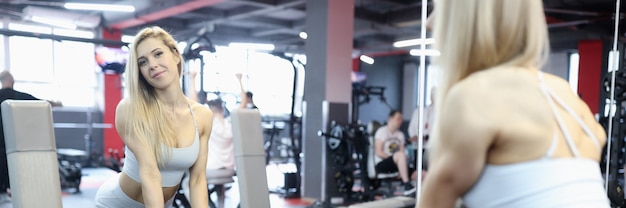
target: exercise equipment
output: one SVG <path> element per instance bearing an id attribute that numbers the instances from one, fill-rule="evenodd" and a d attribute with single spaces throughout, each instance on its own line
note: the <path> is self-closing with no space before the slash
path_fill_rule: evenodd
<path id="1" fill-rule="evenodd" d="M 331 164 L 327 164 L 327 171 L 335 172 L 333 180 L 337 193 L 341 194 L 344 203 L 348 204 L 374 200 L 376 196 L 385 197 L 381 192 L 374 191 L 381 185 L 374 180 L 369 179 L 368 159 L 372 145 L 368 139 L 369 135 L 366 130 L 366 126 L 357 124 L 343 124 L 333 121 L 329 132 L 325 133 L 321 131 L 318 132 L 318 136 L 322 136 L 326 140 L 327 156 L 330 158 Z M 353 190 L 356 180 L 360 183 L 361 189 L 357 191 Z"/>
<path id="2" fill-rule="evenodd" d="M 58 149 L 57 154 L 61 187 L 63 189 L 74 189 L 74 193 L 81 193 L 80 186 L 82 178 L 82 167 L 81 163 L 84 157 L 87 155 L 85 151 L 73 149 Z"/>
<path id="3" fill-rule="evenodd" d="M 235 109 L 231 113 L 234 143 L 235 159 L 237 169 L 236 173 L 238 177 L 241 203 L 241 207 L 245 208 L 270 207 L 268 186 L 267 179 L 267 175 L 265 169 L 265 154 L 262 141 L 262 137 L 261 118 L 258 110 L 246 109 Z"/>
<path id="4" fill-rule="evenodd" d="M 363 82 L 353 83 L 351 112 L 350 120 L 346 123 L 342 123 L 335 121 L 331 121 L 328 132 L 318 131 L 318 136 L 325 138 L 327 162 L 326 165 L 327 172 L 333 173 L 332 181 L 325 182 L 336 189 L 330 195 L 336 194 L 340 195 L 344 203 L 348 204 L 374 200 L 377 196 L 382 197 L 391 197 L 390 195 L 376 190 L 381 186 L 381 181 L 368 177 L 371 175 L 368 164 L 371 153 L 370 149 L 373 148 L 373 143 L 369 139 L 371 135 L 367 130 L 367 126 L 362 124 L 358 118 L 360 106 L 369 103 L 373 97 L 378 97 L 380 101 L 390 109 L 393 109 L 386 101 L 384 94 L 385 87 L 377 86 L 368 86 Z M 360 182 L 361 190 L 353 191 L 354 182 Z"/>
<path id="5" fill-rule="evenodd" d="M 626 125 L 624 119 L 626 115 L 624 106 L 626 103 L 626 97 L 625 93 L 626 85 L 626 72 L 619 70 L 621 71 L 616 72 L 614 101 L 615 107 L 614 111 L 615 113 L 612 120 L 608 117 L 601 117 L 600 121 L 606 132 L 611 132 L 611 135 L 608 135 L 608 139 L 607 144 L 603 149 L 603 152 L 601 162 L 601 170 L 608 176 L 605 176 L 607 193 L 612 205 L 616 207 L 626 207 L 626 200 L 624 196 L 624 177 L 623 170 L 625 164 L 624 160 L 626 144 Z M 611 80 L 611 74 L 607 74 L 603 79 L 603 93 L 609 97 L 611 90 L 610 84 Z M 609 131 L 609 126 L 610 126 L 617 131 Z M 611 126 L 608 122 L 612 122 Z M 612 145 L 608 145 L 609 141 Z"/>
<path id="6" fill-rule="evenodd" d="M 46 101 L 40 101 L 6 100 L 1 103 L 4 132 L 5 137 L 12 197 L 12 202 L 14 207 L 41 207 L 58 208 L 62 207 L 59 171 L 55 138 L 50 104 Z M 34 196 L 37 200 L 32 200 Z"/>
<path id="7" fill-rule="evenodd" d="M 204 32 L 203 34 L 195 38 L 187 44 L 183 51 L 182 55 L 185 60 L 184 69 L 185 67 L 187 72 L 189 67 L 188 62 L 196 59 L 200 61 L 200 69 L 199 73 L 200 81 L 200 89 L 198 92 L 198 102 L 202 104 L 206 102 L 207 95 L 204 89 L 204 69 L 205 63 L 203 57 L 202 52 L 205 51 L 213 53 L 216 52 L 215 46 L 214 45 L 209 37 L 208 32 Z M 186 81 L 187 80 L 183 79 L 183 91 L 187 93 L 186 85 Z M 199 46 L 192 49 L 192 46 L 196 44 Z"/>
<path id="8" fill-rule="evenodd" d="M 401 197 L 396 197 L 379 200 L 375 201 L 356 204 L 350 206 L 347 208 L 380 208 L 384 207 L 389 208 L 393 207 L 398 208 L 413 208 L 415 205 L 415 198 L 409 197 L 399 196 Z"/>
<path id="9" fill-rule="evenodd" d="M 295 178 L 296 180 L 294 186 L 298 188 L 294 188 L 286 187 L 286 191 L 285 198 L 299 198 L 301 195 L 300 185 L 301 184 L 301 164 L 302 162 L 300 157 L 301 149 L 300 144 L 302 144 L 302 118 L 295 115 L 295 111 L 296 99 L 296 93 L 298 82 L 298 69 L 296 65 L 296 62 L 304 67 L 306 65 L 292 57 L 288 57 L 283 53 L 279 53 L 275 52 L 271 54 L 282 59 L 289 61 L 291 65 L 294 72 L 293 78 L 292 93 L 292 99 L 291 106 L 288 123 L 289 125 L 289 136 L 291 144 L 291 148 L 293 160 L 296 166 Z"/>
<path id="10" fill-rule="evenodd" d="M 624 44 L 618 44 L 619 24 L 620 18 L 615 18 L 615 24 L 613 41 L 612 46 L 612 51 L 615 55 L 611 57 L 609 54 L 609 72 L 603 82 L 604 94 L 608 100 L 608 106 L 609 112 L 606 121 L 605 129 L 608 137 L 602 160 L 605 165 L 605 187 L 612 206 L 617 207 L 622 207 L 626 206 L 623 192 L 624 184 L 624 147 L 625 133 L 621 127 L 624 126 L 622 117 L 626 114 L 623 110 L 624 92 L 624 67 L 618 64 L 624 64 L 623 58 Z M 620 4 L 621 0 L 616 0 L 615 15 L 620 14 Z M 617 132 L 613 131 L 615 129 L 622 130 Z M 613 111 L 613 105 L 617 108 Z"/>
<path id="11" fill-rule="evenodd" d="M 389 109 L 394 109 L 390 104 L 388 104 L 384 95 L 385 87 L 381 86 L 368 86 L 361 82 L 359 83 L 353 83 L 352 88 L 352 101 L 351 101 L 353 105 L 351 109 L 351 123 L 359 123 L 358 118 L 360 106 L 366 104 L 370 102 L 372 96 L 377 96 L 382 103 Z"/>
<path id="12" fill-rule="evenodd" d="M 386 197 L 394 197 L 394 181 L 399 183 L 403 181 L 399 177 L 399 172 L 398 171 L 386 173 L 377 172 L 375 166 L 376 166 L 375 159 L 375 148 L 374 146 L 375 140 L 374 136 L 376 131 L 383 125 L 376 121 L 370 121 L 367 126 L 368 138 L 369 143 L 372 144 L 368 149 L 367 164 L 368 176 L 370 183 L 371 188 L 370 191 L 376 194 Z M 386 191 L 378 190 L 384 183 L 385 185 Z"/>

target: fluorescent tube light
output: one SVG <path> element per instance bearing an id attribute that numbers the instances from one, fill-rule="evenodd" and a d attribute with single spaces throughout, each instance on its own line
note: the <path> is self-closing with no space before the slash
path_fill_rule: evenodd
<path id="1" fill-rule="evenodd" d="M 99 26 L 101 21 L 101 15 L 87 14 L 58 9 L 54 9 L 39 7 L 30 5 L 25 7 L 22 11 L 24 20 L 31 21 L 32 17 L 35 16 L 48 20 L 52 19 L 56 22 L 64 22 L 64 24 L 70 23 L 78 27 L 83 28 L 95 28 Z"/>
<path id="2" fill-rule="evenodd" d="M 131 35 L 122 35 L 121 37 L 121 41 L 125 43 L 132 43 L 134 41 L 135 37 Z"/>
<path id="3" fill-rule="evenodd" d="M 308 38 L 308 34 L 305 32 L 300 32 L 299 35 L 299 37 L 303 39 L 307 39 Z"/>
<path id="4" fill-rule="evenodd" d="M 438 56 L 440 55 L 440 51 L 433 49 L 427 49 L 423 50 L 419 49 L 414 49 L 410 50 L 410 55 L 415 56 L 422 56 L 420 55 L 429 56 Z"/>
<path id="5" fill-rule="evenodd" d="M 269 44 L 251 43 L 231 43 L 230 42 L 229 47 L 236 48 L 251 50 L 258 50 L 271 51 L 275 49 L 275 47 L 273 44 Z"/>
<path id="6" fill-rule="evenodd" d="M 366 63 L 371 65 L 372 64 L 374 63 L 374 59 L 371 57 L 365 55 L 361 55 L 360 58 L 360 60 Z"/>
<path id="7" fill-rule="evenodd" d="M 419 45 L 423 43 L 426 44 L 432 44 L 435 42 L 433 38 L 429 38 L 425 39 L 411 39 L 407 40 L 397 41 L 393 43 L 393 46 L 397 48 L 405 47 Z"/>
<path id="8" fill-rule="evenodd" d="M 40 23 L 54 26 L 59 27 L 70 29 L 76 29 L 77 27 L 75 24 L 68 22 L 56 20 L 48 18 L 44 18 L 39 16 L 32 16 L 31 19 L 31 21 Z"/>
<path id="9" fill-rule="evenodd" d="M 65 3 L 64 6 L 66 9 L 83 10 L 107 11 L 124 12 L 134 12 L 135 10 L 134 6 L 128 5 L 124 5 L 102 4 L 98 4 L 76 3 Z"/>

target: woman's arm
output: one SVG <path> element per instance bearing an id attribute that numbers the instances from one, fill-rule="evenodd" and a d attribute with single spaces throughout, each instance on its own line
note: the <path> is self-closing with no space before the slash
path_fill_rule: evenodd
<path id="1" fill-rule="evenodd" d="M 208 143 L 209 137 L 211 133 L 212 127 L 212 119 L 205 119 L 202 133 L 200 136 L 200 149 L 198 157 L 195 163 L 190 169 L 190 178 L 189 182 L 191 206 L 194 207 L 208 207 L 208 191 L 206 179 L 206 168 L 208 152 Z M 212 118 L 213 116 L 211 110 L 205 106 L 200 107 L 196 107 L 196 108 L 200 114 L 199 118 Z"/>
<path id="2" fill-rule="evenodd" d="M 241 73 L 237 73 L 236 76 L 237 77 L 240 89 L 240 93 L 241 101 L 239 108 L 240 109 L 245 109 L 246 107 L 247 101 L 247 97 L 246 92 L 243 87 L 242 79 L 242 75 Z"/>
<path id="3" fill-rule="evenodd" d="M 383 150 L 384 142 L 380 140 L 376 139 L 375 140 L 375 154 L 381 158 L 384 159 L 390 156 L 391 155 L 387 155 Z"/>
<path id="4" fill-rule="evenodd" d="M 466 88 L 456 87 L 451 90 L 442 108 L 442 115 L 438 116 L 439 122 L 432 138 L 432 153 L 429 159 L 429 174 L 425 179 L 418 207 L 423 208 L 452 208 L 458 198 L 465 194 L 478 179 L 486 162 L 488 150 L 494 139 L 497 132 L 488 117 L 495 113 L 487 108 L 484 99 L 485 95 Z"/>
<path id="5" fill-rule="evenodd" d="M 375 148 L 375 154 L 379 157 L 383 159 L 388 158 L 386 157 L 392 156 L 387 154 L 386 154 L 383 149 L 384 147 L 384 140 L 379 138 L 383 137 L 383 133 L 381 130 L 381 128 L 380 128 L 375 132 L 374 136 Z M 386 129 L 385 127 L 384 129 Z"/>
<path id="6" fill-rule="evenodd" d="M 156 159 L 150 148 L 144 138 L 140 138 L 133 132 L 129 129 L 127 129 L 127 121 L 131 111 L 128 101 L 126 99 L 121 101 L 116 110 L 116 117 L 115 121 L 117 130 L 127 148 L 135 155 L 139 166 L 142 194 L 145 206 L 146 208 L 156 207 L 163 208 L 164 203 L 161 180 L 161 175 L 159 171 Z"/>

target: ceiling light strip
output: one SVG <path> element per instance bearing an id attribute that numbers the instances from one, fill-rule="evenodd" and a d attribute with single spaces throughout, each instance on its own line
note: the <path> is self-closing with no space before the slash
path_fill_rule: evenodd
<path id="1" fill-rule="evenodd" d="M 135 7 L 130 5 L 124 5 L 102 4 L 97 4 L 77 3 L 65 3 L 64 6 L 66 9 L 81 10 L 86 10 L 105 11 L 126 12 L 133 12 L 135 11 Z"/>

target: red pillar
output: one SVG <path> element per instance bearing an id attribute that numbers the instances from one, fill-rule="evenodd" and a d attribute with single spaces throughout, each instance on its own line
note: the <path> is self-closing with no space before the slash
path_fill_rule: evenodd
<path id="1" fill-rule="evenodd" d="M 123 157 L 123 143 L 115 128 L 115 111 L 118 104 L 122 97 L 122 92 L 123 92 L 121 75 L 116 73 L 104 73 L 104 106 L 103 115 L 104 123 L 111 124 L 113 128 L 104 129 L 104 140 L 103 142 L 105 157 L 108 157 L 108 150 L 118 151 L 121 157 Z M 103 29 L 102 34 L 103 39 L 121 41 L 121 33 L 119 30 Z M 112 48 L 117 46 L 106 46 Z"/>
<path id="2" fill-rule="evenodd" d="M 599 107 L 601 80 L 602 73 L 603 53 L 603 42 L 600 40 L 584 40 L 579 42 L 578 46 L 579 58 L 579 68 L 578 91 L 582 98 L 590 108 L 590 109 L 594 114 L 598 113 Z"/>
<path id="3" fill-rule="evenodd" d="M 358 56 L 357 58 L 353 58 L 352 61 L 352 71 L 355 72 L 359 72 L 360 70 L 360 60 Z"/>

